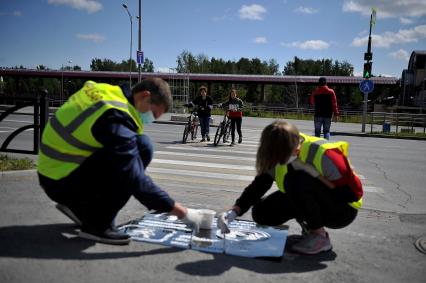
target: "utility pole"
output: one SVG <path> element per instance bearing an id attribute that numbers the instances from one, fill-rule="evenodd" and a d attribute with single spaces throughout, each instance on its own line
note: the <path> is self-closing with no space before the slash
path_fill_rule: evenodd
<path id="1" fill-rule="evenodd" d="M 138 48 L 139 54 L 141 51 L 141 0 L 139 0 L 139 8 L 138 25 Z M 138 82 L 142 81 L 141 80 L 141 63 L 138 63 Z"/>
<path id="2" fill-rule="evenodd" d="M 367 51 L 364 55 L 364 60 L 366 61 L 364 64 L 363 74 L 363 78 L 367 80 L 371 78 L 372 66 L 372 55 L 373 55 L 371 51 L 371 36 L 372 28 L 375 24 L 376 16 L 376 9 L 372 7 L 372 12 L 370 18 L 369 34 Z M 368 108 L 368 91 L 364 91 L 363 111 L 362 120 L 362 132 L 365 132 L 365 128 L 367 112 Z"/>

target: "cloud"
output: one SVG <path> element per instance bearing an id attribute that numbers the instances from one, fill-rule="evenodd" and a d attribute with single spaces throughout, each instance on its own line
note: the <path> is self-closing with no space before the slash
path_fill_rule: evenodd
<path id="1" fill-rule="evenodd" d="M 21 11 L 17 10 L 13 12 L 12 13 L 0 12 L 0 16 L 12 16 L 19 17 L 23 15 Z"/>
<path id="2" fill-rule="evenodd" d="M 403 17 L 401 17 L 399 18 L 400 22 L 400 23 L 405 24 L 412 24 L 414 21 L 411 19 Z"/>
<path id="3" fill-rule="evenodd" d="M 166 67 L 159 67 L 154 71 L 162 73 L 169 73 L 174 72 L 176 71 L 172 68 Z"/>
<path id="4" fill-rule="evenodd" d="M 406 51 L 404 49 L 400 49 L 394 52 L 388 53 L 388 55 L 396 59 L 407 61 L 409 60 L 410 56 L 410 54 Z"/>
<path id="5" fill-rule="evenodd" d="M 256 37 L 253 41 L 254 43 L 259 44 L 266 44 L 268 42 L 266 37 Z"/>
<path id="6" fill-rule="evenodd" d="M 82 10 L 86 10 L 89 14 L 97 12 L 102 9 L 103 5 L 99 2 L 94 0 L 48 0 L 49 5 L 50 4 L 57 5 L 63 5 L 71 7 L 75 9 Z"/>
<path id="7" fill-rule="evenodd" d="M 397 0 L 387 1 L 365 0 L 352 0 L 350 1 L 345 1 L 342 8 L 344 12 L 351 12 L 360 13 L 365 16 L 370 16 L 371 12 L 371 7 L 377 7 L 377 18 L 387 18 L 410 17 L 420 17 L 426 15 L 426 1 L 422 0 Z"/>
<path id="8" fill-rule="evenodd" d="M 297 42 L 287 43 L 281 43 L 282 46 L 299 48 L 300 49 L 322 50 L 329 48 L 330 44 L 322 40 L 309 40 L 304 42 L 295 41 Z"/>
<path id="9" fill-rule="evenodd" d="M 374 47 L 383 48 L 388 48 L 392 45 L 397 44 L 403 44 L 413 42 L 417 42 L 421 39 L 426 38 L 426 25 L 421 25 L 415 27 L 411 29 L 400 30 L 397 32 L 386 32 L 381 35 L 372 35 L 372 43 Z M 368 36 L 363 37 L 358 37 L 354 38 L 352 42 L 352 46 L 357 46 L 355 47 L 364 46 L 368 43 Z"/>
<path id="10" fill-rule="evenodd" d="M 320 10 L 316 9 L 309 7 L 303 7 L 301 6 L 294 10 L 294 11 L 298 13 L 311 14 L 318 13 L 319 11 Z"/>
<path id="11" fill-rule="evenodd" d="M 231 9 L 227 8 L 229 9 L 226 9 L 224 14 L 220 16 L 213 16 L 212 19 L 214 21 L 221 21 L 227 19 L 229 16 L 229 12 L 230 14 Z"/>
<path id="12" fill-rule="evenodd" d="M 85 40 L 92 41 L 96 43 L 100 43 L 104 41 L 105 39 L 105 37 L 101 35 L 95 34 L 77 34 L 76 37 L 80 39 Z"/>
<path id="13" fill-rule="evenodd" d="M 253 4 L 249 6 L 248 5 L 244 5 L 240 8 L 239 12 L 239 16 L 241 19 L 256 20 L 263 20 L 264 14 L 268 11 L 262 6 L 257 4 Z"/>

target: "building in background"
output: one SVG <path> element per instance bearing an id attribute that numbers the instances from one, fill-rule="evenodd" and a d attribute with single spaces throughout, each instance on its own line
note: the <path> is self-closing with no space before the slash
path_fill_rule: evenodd
<path id="1" fill-rule="evenodd" d="M 402 95 L 400 96 L 399 105 L 404 106 L 410 106 L 418 108 L 422 111 L 426 110 L 426 50 L 421 51 L 413 51 L 410 57 L 408 65 L 408 69 L 404 69 L 402 73 L 401 83 L 402 89 Z"/>

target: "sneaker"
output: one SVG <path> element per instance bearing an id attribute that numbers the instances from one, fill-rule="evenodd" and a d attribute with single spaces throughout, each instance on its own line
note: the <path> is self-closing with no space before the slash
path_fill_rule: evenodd
<path id="1" fill-rule="evenodd" d="M 238 140 L 239 145 L 241 142 L 242 144 L 242 137 L 240 136 Z"/>
<path id="2" fill-rule="evenodd" d="M 208 134 L 206 137 L 207 141 L 210 141 L 210 138 Z"/>
<path id="3" fill-rule="evenodd" d="M 232 141 L 230 145 L 230 146 L 234 146 L 235 145 L 235 141 Z"/>
<path id="4" fill-rule="evenodd" d="M 91 240 L 102 243 L 116 245 L 125 245 L 129 243 L 130 241 L 130 236 L 127 234 L 116 229 L 112 228 L 110 228 L 102 232 L 100 232 L 95 229 L 86 227 L 82 227 L 81 231 L 79 232 L 78 236 L 82 238 Z"/>
<path id="5" fill-rule="evenodd" d="M 200 142 L 205 142 L 206 141 L 204 137 L 203 137 Z"/>
<path id="6" fill-rule="evenodd" d="M 291 247 L 292 250 L 299 253 L 303 254 L 312 255 L 317 254 L 321 252 L 329 251 L 333 248 L 332 247 L 327 231 L 325 236 L 315 233 L 310 233 L 307 235 L 303 237 L 303 239 Z"/>
<path id="7" fill-rule="evenodd" d="M 82 224 L 81 220 L 66 206 L 58 203 L 55 207 L 61 212 L 74 222 L 76 225 L 81 226 Z"/>

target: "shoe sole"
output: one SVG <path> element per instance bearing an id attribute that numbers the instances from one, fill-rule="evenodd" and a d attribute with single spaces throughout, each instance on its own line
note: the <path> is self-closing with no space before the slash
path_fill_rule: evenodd
<path id="1" fill-rule="evenodd" d="M 117 245 L 126 245 L 130 242 L 130 238 L 126 239 L 110 239 L 104 238 L 91 234 L 81 231 L 80 231 L 78 235 L 81 239 L 82 238 L 98 242 L 106 244 Z"/>
<path id="2" fill-rule="evenodd" d="M 71 220 L 77 225 L 81 226 L 82 224 L 82 223 L 69 208 L 65 206 L 57 203 L 55 207 L 66 216 Z"/>
<path id="3" fill-rule="evenodd" d="M 332 246 L 325 248 L 324 250 L 324 248 L 314 252 L 315 251 L 310 252 L 306 251 L 299 251 L 292 248 L 290 249 L 294 252 L 295 252 L 299 254 L 308 255 L 316 255 L 322 253 L 328 252 L 332 250 Z"/>

